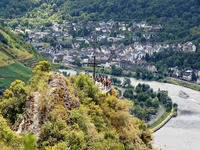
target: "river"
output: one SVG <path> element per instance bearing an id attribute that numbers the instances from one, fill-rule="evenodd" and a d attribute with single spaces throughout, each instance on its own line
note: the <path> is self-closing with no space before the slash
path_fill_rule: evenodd
<path id="1" fill-rule="evenodd" d="M 137 80 L 133 78 L 130 78 L 131 80 L 132 85 L 135 86 L 140 83 L 142 83 L 149 84 L 151 88 L 155 91 L 159 90 L 158 89 L 162 90 L 166 90 L 168 91 L 168 95 L 172 98 L 172 101 L 178 104 L 178 115 L 176 118 L 172 118 L 166 125 L 159 130 L 153 134 L 154 138 L 153 142 L 153 146 L 163 150 L 199 150 L 200 148 L 200 92 L 180 86 L 166 83 L 162 83 L 154 81 L 147 81 Z M 178 96 L 181 90 L 188 94 L 190 98 L 186 99 L 182 98 Z M 76 72 L 72 70 L 64 70 L 71 74 L 76 74 Z M 121 80 L 123 80 L 123 77 L 120 77 Z"/>

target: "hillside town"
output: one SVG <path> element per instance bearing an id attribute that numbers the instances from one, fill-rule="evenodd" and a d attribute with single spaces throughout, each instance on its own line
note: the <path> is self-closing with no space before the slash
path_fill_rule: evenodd
<path id="1" fill-rule="evenodd" d="M 80 22 L 77 23 L 73 22 L 64 22 L 60 23 L 56 22 L 51 23 L 47 23 L 40 27 L 41 28 L 33 29 L 29 28 L 25 29 L 21 29 L 20 27 L 16 27 L 13 31 L 17 34 L 22 34 L 26 41 L 30 43 L 44 56 L 50 59 L 55 64 L 87 66 L 93 59 L 94 52 L 99 63 L 98 64 L 99 67 L 107 68 L 111 68 L 112 65 L 128 70 L 134 70 L 137 66 L 141 66 L 153 72 L 157 71 L 156 67 L 149 64 L 143 59 L 147 54 L 151 56 L 155 53 L 164 50 L 172 49 L 175 51 L 183 51 L 192 52 L 197 50 L 196 46 L 191 42 L 187 42 L 183 44 L 160 44 L 151 42 L 151 38 L 157 36 L 157 31 L 162 29 L 162 25 L 151 25 L 144 23 L 128 23 L 110 20 L 108 21 L 96 22 L 90 21 L 84 24 Z M 175 67 L 176 68 L 170 68 L 174 76 L 179 77 L 185 80 L 190 81 L 192 77 L 193 70 L 191 68 L 187 68 L 184 72 Z M 200 71 L 196 71 L 196 75 L 200 74 Z"/>

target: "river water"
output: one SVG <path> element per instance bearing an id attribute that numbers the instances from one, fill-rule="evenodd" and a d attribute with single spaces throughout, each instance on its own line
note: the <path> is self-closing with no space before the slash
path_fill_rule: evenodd
<path id="1" fill-rule="evenodd" d="M 155 133 L 153 134 L 154 138 L 153 142 L 153 146 L 163 150 L 200 150 L 200 92 L 183 87 L 166 83 L 162 83 L 154 81 L 147 81 L 137 80 L 133 78 L 130 78 L 131 80 L 132 85 L 135 86 L 140 83 L 142 83 L 149 84 L 151 88 L 155 91 L 159 90 L 158 89 L 162 90 L 166 90 L 168 91 L 168 95 L 172 98 L 172 101 L 178 104 L 178 115 L 176 118 L 172 118 L 167 124 Z M 178 96 L 180 91 L 182 91 L 188 94 L 190 98 L 186 99 L 182 98 Z M 76 74 L 76 72 L 72 70 L 64 70 L 71 74 Z M 123 80 L 123 76 L 119 79 Z"/>

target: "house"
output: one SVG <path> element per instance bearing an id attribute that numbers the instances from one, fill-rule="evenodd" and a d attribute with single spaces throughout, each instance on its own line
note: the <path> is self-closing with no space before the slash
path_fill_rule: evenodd
<path id="1" fill-rule="evenodd" d="M 120 67 L 126 70 L 128 70 L 132 71 L 136 69 L 136 65 L 129 61 L 125 60 L 121 60 L 120 63 Z"/>
<path id="2" fill-rule="evenodd" d="M 187 70 L 183 73 L 183 77 L 182 77 L 184 80 L 191 81 L 192 77 L 192 74 L 193 70 L 189 69 Z"/>
<path id="3" fill-rule="evenodd" d="M 119 26 L 119 30 L 124 31 L 126 31 L 126 27 L 124 26 L 120 27 Z"/>
<path id="4" fill-rule="evenodd" d="M 181 71 L 176 67 L 172 68 L 169 69 L 172 71 L 175 76 L 180 77 L 181 75 Z"/>
<path id="5" fill-rule="evenodd" d="M 197 48 L 196 47 L 192 42 L 188 42 L 184 44 L 183 43 L 183 47 L 182 50 L 185 51 L 190 52 L 188 51 L 192 52 L 195 52 Z"/>
<path id="6" fill-rule="evenodd" d="M 151 71 L 152 72 L 157 72 L 157 67 L 156 69 L 155 65 L 147 65 L 147 70 Z"/>

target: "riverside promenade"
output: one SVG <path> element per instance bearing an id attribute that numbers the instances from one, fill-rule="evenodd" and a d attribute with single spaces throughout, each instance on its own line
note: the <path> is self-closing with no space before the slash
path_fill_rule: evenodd
<path id="1" fill-rule="evenodd" d="M 171 111 L 171 112 L 166 119 L 165 119 L 158 125 L 152 129 L 153 133 L 154 133 L 163 127 L 173 116 L 173 107 Z"/>

